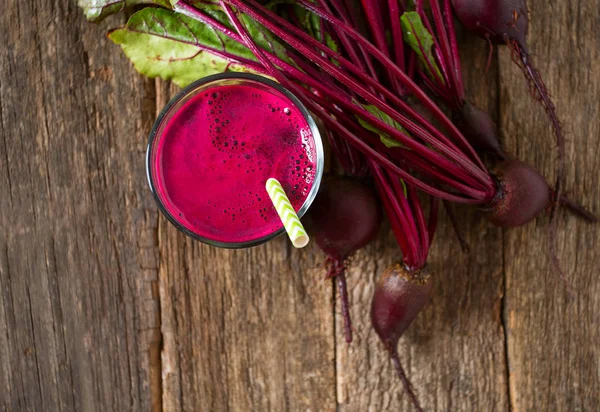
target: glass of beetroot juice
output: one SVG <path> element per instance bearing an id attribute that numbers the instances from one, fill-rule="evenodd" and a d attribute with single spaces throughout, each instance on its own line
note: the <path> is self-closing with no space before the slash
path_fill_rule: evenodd
<path id="1" fill-rule="evenodd" d="M 173 225 L 192 238 L 214 246 L 229 248 L 241 248 L 261 244 L 283 233 L 283 225 L 265 189 L 266 180 L 271 177 L 278 179 L 300 217 L 304 214 L 317 194 L 323 170 L 324 159 L 322 143 L 318 128 L 309 112 L 295 96 L 278 84 L 264 77 L 245 73 L 225 73 L 204 78 L 190 85 L 169 102 L 158 118 L 150 134 L 146 163 L 149 183 L 159 207 Z"/>

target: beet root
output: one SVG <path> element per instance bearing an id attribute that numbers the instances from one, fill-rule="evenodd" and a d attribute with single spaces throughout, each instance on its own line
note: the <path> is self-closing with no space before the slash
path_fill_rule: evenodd
<path id="1" fill-rule="evenodd" d="M 371 309 L 371 321 L 376 332 L 388 350 L 395 349 L 400 337 L 428 302 L 432 293 L 432 278 L 425 269 L 412 271 L 401 264 L 395 264 L 386 270 L 378 282 L 373 297 Z"/>
<path id="2" fill-rule="evenodd" d="M 432 297 L 432 278 L 425 269 L 411 270 L 401 264 L 395 264 L 385 271 L 376 286 L 371 308 L 371 319 L 373 327 L 388 351 L 399 378 L 417 410 L 422 411 L 414 390 L 400 362 L 397 349 L 398 340 L 404 332 Z"/>
<path id="3" fill-rule="evenodd" d="M 352 340 L 352 330 L 345 274 L 346 260 L 352 253 L 368 244 L 377 235 L 382 219 L 382 213 L 375 194 L 369 186 L 359 181 L 346 178 L 335 177 L 326 180 L 306 216 L 306 225 L 318 245 L 328 256 L 326 263 L 328 267 L 327 277 L 336 277 L 344 320 L 345 338 L 349 344 Z"/>
<path id="4" fill-rule="evenodd" d="M 315 241 L 327 255 L 338 261 L 342 261 L 355 251 L 367 245 L 378 233 L 382 218 L 381 210 L 373 190 L 365 184 L 357 180 L 336 177 L 327 179 L 308 212 L 309 226 L 314 233 Z"/>
<path id="5" fill-rule="evenodd" d="M 525 49 L 525 43 L 528 27 L 528 23 L 527 8 L 525 0 L 451 0 L 455 14 L 461 23 L 470 31 L 477 35 L 488 39 L 492 42 L 498 44 L 506 44 L 506 37 L 516 41 L 520 46 Z"/>
<path id="6" fill-rule="evenodd" d="M 497 226 L 508 227 L 516 227 L 529 222 L 541 213 L 546 207 L 550 200 L 550 191 L 547 183 L 543 176 L 530 166 L 518 160 L 509 160 L 499 164 L 495 174 L 498 182 L 498 192 L 486 210 L 486 217 Z"/>

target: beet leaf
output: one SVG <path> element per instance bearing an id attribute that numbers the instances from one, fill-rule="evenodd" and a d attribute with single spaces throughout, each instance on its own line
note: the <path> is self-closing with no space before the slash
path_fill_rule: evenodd
<path id="1" fill-rule="evenodd" d="M 132 15 L 126 25 L 109 33 L 109 38 L 120 46 L 139 72 L 149 77 L 160 77 L 166 80 L 172 80 L 178 85 L 182 87 L 204 76 L 227 71 L 240 71 L 263 72 L 254 55 L 250 50 L 238 42 L 234 41 L 226 35 L 199 21 L 167 9 L 147 7 Z M 258 43 L 272 50 L 276 49 L 278 55 L 285 57 L 285 50 L 255 23 L 252 27 Z M 213 16 L 218 16 L 219 11 L 212 11 Z"/>
<path id="2" fill-rule="evenodd" d="M 442 83 L 444 83 L 443 77 L 434 57 L 432 50 L 434 45 L 434 41 L 431 34 L 424 25 L 419 14 L 413 11 L 403 13 L 400 19 L 403 33 L 403 39 L 417 55 L 428 74 L 433 78 L 435 74 Z"/>
<path id="3" fill-rule="evenodd" d="M 358 117 L 358 121 L 365 129 L 369 130 L 378 134 L 382 143 L 388 148 L 395 147 L 404 147 L 401 143 L 396 140 L 392 138 L 386 133 L 381 131 L 370 123 Z M 385 123 L 391 126 L 409 136 L 409 134 L 400 124 L 388 115 L 373 105 L 362 105 L 366 110 Z"/>

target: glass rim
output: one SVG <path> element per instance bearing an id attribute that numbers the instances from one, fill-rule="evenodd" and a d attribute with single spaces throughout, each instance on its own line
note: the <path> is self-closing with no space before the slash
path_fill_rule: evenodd
<path id="1" fill-rule="evenodd" d="M 309 128 L 314 142 L 316 158 L 315 167 L 315 176 L 310 190 L 304 202 L 297 213 L 299 218 L 304 215 L 314 200 L 318 192 L 322 178 L 324 167 L 324 152 L 322 138 L 315 119 L 302 102 L 290 91 L 278 83 L 264 76 L 248 73 L 227 72 L 207 76 L 193 82 L 177 93 L 163 108 L 155 121 L 149 135 L 146 156 L 146 171 L 149 187 L 160 210 L 167 219 L 180 231 L 189 237 L 200 242 L 216 247 L 232 249 L 245 248 L 259 245 L 267 242 L 286 232 L 284 227 L 260 238 L 243 242 L 226 242 L 218 241 L 198 235 L 184 226 L 168 211 L 160 197 L 157 193 L 152 164 L 152 154 L 154 145 L 158 140 L 158 132 L 164 121 L 170 119 L 175 112 L 171 113 L 171 109 L 178 103 L 199 87 L 223 80 L 243 80 L 257 82 L 272 88 L 286 97 L 298 108 Z"/>

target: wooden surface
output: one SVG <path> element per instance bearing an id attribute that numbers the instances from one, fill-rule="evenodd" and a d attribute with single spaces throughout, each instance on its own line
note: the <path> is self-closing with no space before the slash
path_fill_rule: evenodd
<path id="1" fill-rule="evenodd" d="M 176 89 L 136 74 L 118 48 L 104 38 L 105 30 L 123 21 L 116 17 L 98 26 L 86 23 L 72 0 L 8 0 L 0 14 L 0 254 L 0 406 L 6 411 L 394 411 L 411 409 L 368 322 L 368 308 L 375 278 L 398 254 L 387 225 L 376 242 L 356 255 L 349 274 L 356 341 L 350 346 L 343 343 L 338 305 L 330 283 L 322 280 L 322 254 L 313 247 L 295 251 L 282 239 L 248 250 L 226 251 L 194 243 L 176 231 L 158 212 L 147 186 L 144 168 L 146 137 L 155 116 Z M 562 213 L 556 240 L 560 256 L 576 295 L 570 296 L 548 264 L 546 217 L 517 230 L 503 231 L 490 226 L 472 208 L 456 207 L 461 227 L 472 247 L 469 255 L 462 254 L 444 215 L 429 261 L 436 278 L 435 298 L 400 341 L 400 356 L 427 410 L 494 411 L 595 411 L 600 401 L 600 230 Z M 600 45 L 599 0 L 558 2 L 528 1 L 532 13 L 529 44 L 568 131 L 568 193 L 598 213 L 600 208 Z M 528 97 L 524 79 L 506 50 L 500 50 L 489 72 L 485 75 L 486 43 L 465 37 L 463 47 L 469 96 L 498 118 L 506 149 L 538 167 L 552 181 L 555 161 L 551 132 L 541 108 Z"/>

